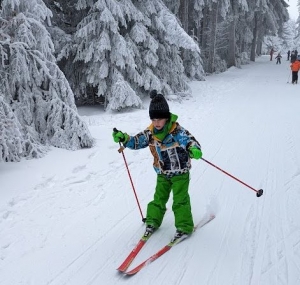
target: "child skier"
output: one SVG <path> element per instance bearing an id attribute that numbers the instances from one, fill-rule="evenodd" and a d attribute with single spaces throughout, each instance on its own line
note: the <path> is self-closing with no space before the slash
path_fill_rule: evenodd
<path id="1" fill-rule="evenodd" d="M 290 65 L 292 72 L 292 84 L 295 84 L 293 83 L 297 84 L 298 78 L 298 72 L 300 68 L 300 62 L 297 60 L 296 60 Z"/>
<path id="2" fill-rule="evenodd" d="M 282 56 L 281 57 L 280 51 L 277 56 L 274 58 L 277 59 L 276 64 L 281 64 L 281 60 Z"/>
<path id="3" fill-rule="evenodd" d="M 125 147 L 136 150 L 149 146 L 151 152 L 154 158 L 153 167 L 157 174 L 157 181 L 153 200 L 147 206 L 145 237 L 151 235 L 156 229 L 160 227 L 166 210 L 166 206 L 171 190 L 173 194 L 173 202 L 172 209 L 174 213 L 176 232 L 173 240 L 181 239 L 192 233 L 194 226 L 189 195 L 188 191 L 190 178 L 189 172 L 191 167 L 191 158 L 198 159 L 202 158 L 201 146 L 188 130 L 184 129 L 177 121 L 178 116 L 174 114 L 170 113 L 168 103 L 162 94 L 158 94 L 156 90 L 150 92 L 151 101 L 149 111 L 149 115 L 152 122 L 148 128 L 134 136 L 130 136 L 126 133 L 119 131 L 113 131 L 113 137 L 115 142 L 122 142 Z"/>

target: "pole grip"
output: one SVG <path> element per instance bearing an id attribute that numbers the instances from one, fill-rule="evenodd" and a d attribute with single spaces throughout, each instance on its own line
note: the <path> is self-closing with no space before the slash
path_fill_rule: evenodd
<path id="1" fill-rule="evenodd" d="M 122 142 L 119 142 L 120 148 L 118 150 L 119 153 L 122 153 L 125 148 L 121 143 Z M 115 132 L 115 133 L 120 131 L 115 127 L 113 128 L 113 132 Z"/>

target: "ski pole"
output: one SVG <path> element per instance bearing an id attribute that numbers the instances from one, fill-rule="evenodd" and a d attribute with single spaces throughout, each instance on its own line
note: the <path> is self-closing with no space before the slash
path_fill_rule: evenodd
<path id="1" fill-rule="evenodd" d="M 132 187 L 135 197 L 136 201 L 138 205 L 139 210 L 142 217 L 142 222 L 144 222 L 145 224 L 146 219 L 143 215 L 140 205 L 135 189 L 131 176 L 127 162 L 123 151 L 125 148 L 126 147 L 122 146 L 121 142 L 119 142 L 120 148 L 118 151 L 119 153 L 123 153 L 122 154 L 124 161 L 128 174 Z M 118 132 L 118 131 L 115 127 L 113 130 L 114 132 Z"/>
<path id="2" fill-rule="evenodd" d="M 227 175 L 244 185 L 252 190 L 256 192 L 256 196 L 259 197 L 263 195 L 263 189 L 261 189 L 257 190 L 245 183 L 235 177 L 227 172 L 223 170 L 217 166 L 203 158 L 200 158 L 204 161 L 212 166 L 216 168 Z"/>
<path id="3" fill-rule="evenodd" d="M 288 80 L 287 83 L 289 83 L 289 79 L 290 79 L 291 72 L 289 72 Z"/>

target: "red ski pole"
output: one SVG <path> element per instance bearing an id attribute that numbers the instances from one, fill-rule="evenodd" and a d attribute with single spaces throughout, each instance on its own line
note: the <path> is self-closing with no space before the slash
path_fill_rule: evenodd
<path id="1" fill-rule="evenodd" d="M 252 190 L 256 192 L 256 196 L 259 197 L 263 195 L 263 189 L 261 189 L 257 190 L 240 180 L 235 177 L 222 169 L 210 162 L 203 158 L 200 158 L 204 161 L 212 166 L 216 168 L 227 175 L 244 185 Z"/>
<path id="2" fill-rule="evenodd" d="M 140 205 L 135 189 L 131 176 L 127 162 L 123 151 L 126 148 L 119 142 L 120 147 L 118 151 L 119 153 L 123 153 L 122 154 L 124 161 L 128 174 L 132 187 L 139 210 L 142 217 L 142 222 L 146 223 L 146 219 L 143 215 Z M 118 132 L 118 131 L 115 127 L 113 130 L 114 132 Z"/>

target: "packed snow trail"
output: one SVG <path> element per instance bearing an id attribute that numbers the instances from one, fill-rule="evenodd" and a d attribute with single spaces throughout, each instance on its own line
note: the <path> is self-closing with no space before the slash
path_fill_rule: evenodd
<path id="1" fill-rule="evenodd" d="M 177 285 L 194 284 L 219 285 L 293 285 L 300 284 L 300 191 L 300 136 L 299 127 L 300 85 L 286 84 L 289 73 L 289 63 L 282 59 L 282 65 L 277 65 L 266 56 L 240 69 L 233 68 L 222 74 L 209 76 L 205 82 L 192 82 L 193 97 L 180 103 L 169 100 L 170 110 L 179 116 L 179 123 L 191 132 L 202 143 L 203 157 L 256 189 L 264 188 L 264 195 L 258 199 L 254 192 L 203 161 L 192 161 L 190 192 L 194 219 L 199 220 L 208 210 L 216 214 L 214 221 L 195 233 L 189 239 L 130 279 L 118 274 L 116 269 L 141 236 L 144 228 L 121 154 L 117 153 L 118 145 L 113 142 L 111 134 L 114 127 L 134 135 L 149 125 L 147 101 L 144 109 L 114 114 L 101 112 L 96 108 L 79 110 L 96 140 L 95 148 L 72 152 L 55 148 L 43 159 L 0 164 L 0 285 L 20 284 L 33 285 L 70 285 L 167 284 Z M 152 199 L 156 178 L 149 149 L 137 151 L 125 150 L 125 154 L 142 209 L 145 215 L 147 203 Z M 134 262 L 133 267 L 156 251 L 169 241 L 175 232 L 171 198 L 163 224 L 143 249 Z"/>

